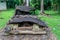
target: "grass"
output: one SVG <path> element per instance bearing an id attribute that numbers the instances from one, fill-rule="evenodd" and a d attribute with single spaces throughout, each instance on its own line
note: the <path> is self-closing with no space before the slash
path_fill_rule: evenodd
<path id="1" fill-rule="evenodd" d="M 46 14 L 50 14 L 50 17 L 44 16 L 43 15 L 38 15 L 38 18 L 40 16 L 40 19 L 44 21 L 51 29 L 51 31 L 55 34 L 58 39 L 59 40 L 60 40 L 60 14 L 59 14 L 55 11 L 45 11 Z"/>
<path id="2" fill-rule="evenodd" d="M 38 15 L 39 19 L 43 20 L 51 29 L 53 33 L 57 36 L 58 40 L 60 40 L 60 15 L 56 13 L 58 12 L 54 11 L 45 11 L 45 13 L 50 14 L 51 17 L 44 16 L 42 15 Z M 0 12 L 0 18 L 4 18 L 2 19 L 0 19 L 0 29 L 4 27 L 8 21 L 13 15 L 14 14 L 14 10 L 6 10 L 8 11 L 4 11 Z M 38 9 L 36 12 L 37 13 L 39 13 Z"/>
<path id="3" fill-rule="evenodd" d="M 10 10 L 12 9 L 5 11 L 0 11 L 0 29 L 4 27 L 8 21 L 12 16 L 14 13 L 13 14 L 14 10 Z"/>

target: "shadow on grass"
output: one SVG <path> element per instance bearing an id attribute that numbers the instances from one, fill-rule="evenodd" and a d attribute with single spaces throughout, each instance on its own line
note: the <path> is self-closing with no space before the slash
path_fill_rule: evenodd
<path id="1" fill-rule="evenodd" d="M 59 16 L 60 14 L 60 13 L 56 12 L 52 11 L 54 12 L 51 12 L 49 14 L 49 12 L 45 14 L 52 16 Z"/>
<path id="2" fill-rule="evenodd" d="M 5 19 L 1 17 L 0 19 Z"/>

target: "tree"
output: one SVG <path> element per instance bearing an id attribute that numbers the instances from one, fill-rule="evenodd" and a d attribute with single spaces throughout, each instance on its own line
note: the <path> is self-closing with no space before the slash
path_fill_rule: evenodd
<path id="1" fill-rule="evenodd" d="M 26 6 L 30 6 L 29 5 L 30 0 L 26 0 Z"/>
<path id="2" fill-rule="evenodd" d="M 51 1 L 53 2 L 53 9 L 54 11 L 58 11 L 59 14 L 60 12 L 60 0 L 55 0 Z"/>
<path id="3" fill-rule="evenodd" d="M 41 14 L 44 14 L 44 0 L 41 0 Z"/>
<path id="4" fill-rule="evenodd" d="M 28 6 L 29 6 L 29 4 L 30 0 L 23 0 L 23 5 Z"/>
<path id="5" fill-rule="evenodd" d="M 60 0 L 57 0 L 57 10 L 60 15 Z"/>
<path id="6" fill-rule="evenodd" d="M 57 11 L 57 0 L 51 0 L 52 4 L 52 7 L 54 11 Z"/>
<path id="7" fill-rule="evenodd" d="M 19 5 L 23 5 L 23 0 L 19 0 Z"/>

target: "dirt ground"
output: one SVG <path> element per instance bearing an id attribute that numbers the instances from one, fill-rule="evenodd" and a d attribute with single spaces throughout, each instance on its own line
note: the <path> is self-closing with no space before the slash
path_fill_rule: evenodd
<path id="1" fill-rule="evenodd" d="M 50 38 L 48 39 L 48 36 L 46 35 L 3 35 L 6 34 L 2 31 L 1 33 L 0 31 L 0 40 L 52 40 L 57 40 L 56 36 L 54 34 L 50 33 Z"/>

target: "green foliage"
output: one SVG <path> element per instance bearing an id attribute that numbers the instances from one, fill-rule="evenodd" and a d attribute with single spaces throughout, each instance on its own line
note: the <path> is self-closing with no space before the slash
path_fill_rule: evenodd
<path id="1" fill-rule="evenodd" d="M 15 8 L 15 5 L 19 5 L 19 0 L 7 0 L 6 2 L 7 4 L 7 8 Z"/>
<path id="2" fill-rule="evenodd" d="M 51 0 L 44 0 L 44 9 L 46 10 L 51 9 Z"/>
<path id="3" fill-rule="evenodd" d="M 31 0 L 30 5 L 31 6 L 37 9 L 40 9 L 40 0 L 32 0 L 34 1 Z"/>
<path id="4" fill-rule="evenodd" d="M 57 5 L 59 6 L 60 4 L 60 0 L 44 0 L 44 8 L 45 10 L 49 10 L 53 8 L 55 10 L 57 10 Z M 7 7 L 10 8 L 15 8 L 15 5 L 23 5 L 23 0 L 7 0 Z M 31 0 L 30 2 L 30 6 L 35 8 L 39 10 L 40 10 L 41 0 Z M 60 8 L 58 8 L 59 10 Z"/>
<path id="5" fill-rule="evenodd" d="M 19 4 L 22 5 L 23 5 L 23 0 L 19 0 Z"/>
<path id="6" fill-rule="evenodd" d="M 35 8 L 40 10 L 41 0 L 32 0 L 34 1 L 31 0 L 30 6 L 34 7 Z M 51 0 L 44 0 L 44 8 L 45 10 L 50 9 L 51 9 Z"/>
<path id="7" fill-rule="evenodd" d="M 57 13 L 60 13 L 60 0 L 55 0 L 51 1 L 53 2 L 53 9 L 59 12 Z"/>
<path id="8" fill-rule="evenodd" d="M 7 8 L 15 8 L 15 5 L 23 5 L 23 0 L 7 0 Z M 31 0 L 30 2 L 30 6 L 35 8 L 39 10 L 40 10 L 41 0 Z M 50 9 L 51 9 L 51 1 L 49 0 L 44 0 L 44 5 L 45 9 L 44 7 L 45 10 Z"/>

